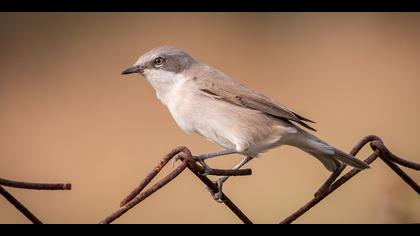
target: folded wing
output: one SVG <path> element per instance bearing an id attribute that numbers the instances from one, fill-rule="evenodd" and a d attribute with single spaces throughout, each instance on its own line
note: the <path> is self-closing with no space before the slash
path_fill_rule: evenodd
<path id="1" fill-rule="evenodd" d="M 280 104 L 274 101 L 268 97 L 248 88 L 241 84 L 239 82 L 228 77 L 219 71 L 215 70 L 198 76 L 195 76 L 193 81 L 197 84 L 198 88 L 204 93 L 217 99 L 233 104 L 251 109 L 254 109 L 275 117 L 295 122 L 311 130 L 316 131 L 316 130 L 304 122 L 316 123 L 315 122 L 300 115 Z"/>

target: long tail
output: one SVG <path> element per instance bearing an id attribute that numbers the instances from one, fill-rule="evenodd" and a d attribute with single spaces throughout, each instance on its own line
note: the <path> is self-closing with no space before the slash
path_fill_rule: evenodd
<path id="1" fill-rule="evenodd" d="M 328 170 L 332 172 L 341 166 L 340 162 L 341 162 L 359 169 L 365 169 L 370 168 L 367 164 L 344 152 L 330 145 L 319 139 L 313 135 L 305 131 L 301 130 L 299 133 L 298 137 L 292 145 L 297 147 L 310 154 L 319 160 Z"/>

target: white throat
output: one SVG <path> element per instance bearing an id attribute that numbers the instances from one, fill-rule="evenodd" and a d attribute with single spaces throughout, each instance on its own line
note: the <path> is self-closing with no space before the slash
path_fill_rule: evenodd
<path id="1" fill-rule="evenodd" d="M 162 103 L 170 108 L 175 103 L 178 96 L 178 92 L 187 78 L 181 73 L 176 74 L 176 73 L 168 71 L 152 69 L 147 69 L 143 72 L 146 79 L 152 86 L 155 89 L 157 97 Z"/>

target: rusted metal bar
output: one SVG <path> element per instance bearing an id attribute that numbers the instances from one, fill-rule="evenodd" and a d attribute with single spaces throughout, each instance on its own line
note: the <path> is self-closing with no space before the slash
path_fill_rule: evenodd
<path id="1" fill-rule="evenodd" d="M 329 190 L 331 186 L 334 182 L 340 175 L 342 173 L 346 166 L 345 164 L 342 164 L 337 170 L 333 172 L 327 180 L 323 183 L 319 189 L 315 192 L 314 197 L 318 197 L 323 194 Z"/>
<path id="2" fill-rule="evenodd" d="M 107 224 L 111 223 L 120 217 L 129 210 L 141 202 L 174 179 L 188 167 L 194 173 L 207 185 L 211 188 L 217 188 L 210 179 L 200 174 L 205 171 L 203 167 L 196 164 L 188 148 L 184 147 L 177 147 L 165 156 L 140 184 L 137 188 L 134 189 L 120 204 L 120 208 L 101 221 L 100 224 Z M 169 161 L 169 160 L 178 155 L 182 162 L 177 168 L 154 185 L 145 191 L 141 192 L 162 169 Z M 242 220 L 247 219 L 246 223 L 251 222 L 228 198 L 224 195 L 224 201 L 226 198 L 226 203 L 231 210 Z M 229 170 L 216 170 L 215 168 L 213 173 L 239 175 L 247 174 L 252 172 L 245 170 L 239 170 L 235 171 Z"/>
<path id="3" fill-rule="evenodd" d="M 252 174 L 252 170 L 250 169 L 236 169 L 238 170 L 230 169 L 215 169 L 205 170 L 205 168 L 201 166 L 197 165 L 196 168 L 198 169 L 196 169 L 199 173 L 200 174 L 206 173 L 206 175 L 221 176 L 241 176 L 250 175 Z"/>
<path id="4" fill-rule="evenodd" d="M 340 175 L 343 172 L 347 165 L 346 164 L 342 164 L 342 166 L 330 175 L 330 176 L 319 189 L 315 192 L 314 197 L 319 197 L 319 195 L 325 194 L 329 189 L 334 182 Z M 380 138 L 374 135 L 370 135 L 365 137 L 361 140 L 354 146 L 350 152 L 350 155 L 355 156 L 356 156 L 359 151 L 368 143 L 375 140 L 380 140 Z"/>
<path id="5" fill-rule="evenodd" d="M 20 202 L 11 194 L 4 188 L 1 186 L 6 186 L 15 188 L 19 188 L 35 190 L 70 190 L 72 185 L 68 183 L 66 184 L 61 184 L 39 183 L 33 183 L 17 181 L 0 178 L 0 194 L 7 200 L 26 217 L 30 221 L 35 224 L 42 224 L 42 222 L 32 213 Z"/>
<path id="6" fill-rule="evenodd" d="M 184 147 L 185 146 L 181 146 L 174 149 L 163 158 L 158 164 L 139 185 L 139 186 L 130 193 L 120 204 L 121 207 L 125 205 L 137 196 L 150 182 L 172 158 L 181 153 L 192 163 L 193 161 L 191 153 L 188 148 Z M 207 175 L 231 176 L 235 176 L 248 175 L 252 174 L 251 169 L 233 170 L 212 169 L 207 171 Z M 205 172 L 205 168 L 196 164 L 195 169 L 201 174 Z"/>
<path id="7" fill-rule="evenodd" d="M 253 222 L 243 213 L 241 209 L 240 209 L 230 200 L 226 194 L 222 193 L 222 195 L 221 199 L 226 206 L 245 224 L 253 224 Z M 217 185 L 212 181 L 208 178 L 199 174 L 195 169 L 194 162 L 187 166 L 209 189 L 215 192 L 219 191 L 218 190 Z"/>
<path id="8" fill-rule="evenodd" d="M 398 157 L 391 153 L 390 152 L 390 156 L 388 158 L 394 162 L 406 167 L 416 170 L 420 170 L 420 164 L 409 161 Z"/>
<path id="9" fill-rule="evenodd" d="M 69 183 L 64 184 L 58 183 L 59 184 L 53 183 L 33 183 L 17 181 L 0 178 L 0 185 L 17 188 L 29 189 L 36 190 L 71 190 L 71 184 Z"/>
<path id="10" fill-rule="evenodd" d="M 151 187 L 147 190 L 145 192 L 141 193 L 132 200 L 125 205 L 121 207 L 116 211 L 111 214 L 99 223 L 102 224 L 107 224 L 111 223 L 115 220 L 117 219 L 129 210 L 141 202 L 155 192 L 171 181 L 179 175 L 187 166 L 186 162 L 182 162 L 176 169 L 166 176 L 160 181 Z"/>
<path id="11" fill-rule="evenodd" d="M 18 210 L 29 220 L 34 224 L 42 224 L 42 222 L 31 212 L 21 203 L 15 198 L 5 189 L 1 186 L 0 187 L 0 194 L 6 199 Z"/>
<path id="12" fill-rule="evenodd" d="M 416 192 L 420 195 L 420 189 L 419 185 L 394 163 L 397 163 L 406 167 L 417 170 L 420 168 L 420 164 L 419 164 L 405 160 L 396 156 L 389 151 L 378 136 L 370 135 L 359 141 L 351 151 L 350 154 L 354 156 L 368 143 L 369 143 L 374 152 L 366 159 L 363 161 L 369 165 L 379 157 Z M 316 193 L 315 197 L 295 212 L 279 223 L 282 224 L 288 224 L 294 221 L 320 202 L 326 197 L 361 171 L 355 168 L 337 180 L 335 180 L 341 173 L 346 166 L 342 166 L 337 172 L 332 174 Z M 327 187 L 329 183 L 331 186 Z"/>
<path id="13" fill-rule="evenodd" d="M 185 148 L 184 152 L 185 154 L 180 158 L 189 165 L 186 166 L 207 186 L 210 191 L 217 192 L 218 188 L 216 184 L 208 178 L 207 177 L 202 175 L 203 170 L 204 168 L 196 163 L 196 160 L 193 159 L 191 153 L 189 149 Z M 245 224 L 253 224 L 251 220 L 227 197 L 222 191 L 222 195 L 221 200 L 239 219 Z M 236 170 L 232 172 L 232 170 L 228 170 L 233 173 L 236 171 L 242 171 L 247 170 L 245 169 L 243 170 Z M 253 173 L 249 169 L 249 174 Z M 224 172 L 227 173 L 229 172 Z"/>
<path id="14" fill-rule="evenodd" d="M 137 196 L 151 181 L 162 169 L 168 162 L 170 160 L 186 147 L 181 146 L 174 149 L 164 156 L 164 157 L 151 172 L 147 175 L 145 179 L 142 180 L 138 187 L 133 190 L 120 204 L 121 207 L 125 205 Z"/>
<path id="15" fill-rule="evenodd" d="M 338 188 L 352 178 L 357 174 L 361 172 L 362 170 L 354 168 L 351 170 L 336 181 L 332 184 L 330 193 L 337 189 Z M 380 153 L 379 151 L 375 151 L 364 160 L 365 163 L 370 164 L 374 161 L 379 157 Z"/>
<path id="16" fill-rule="evenodd" d="M 360 172 L 360 170 L 356 169 L 354 169 L 336 181 L 334 183 L 329 189 L 319 195 L 318 195 L 304 205 L 295 212 L 279 223 L 281 224 L 289 224 L 291 223 L 304 214 L 320 202 L 331 193 L 334 191 L 343 184 Z M 379 152 L 375 152 L 369 156 L 365 161 L 365 163 L 369 164 L 375 160 L 378 156 Z"/>
<path id="17" fill-rule="evenodd" d="M 226 176 L 249 175 L 253 172 L 250 169 L 236 170 L 205 169 L 202 165 L 197 164 L 189 149 L 185 147 L 177 147 L 167 154 L 136 188 L 121 202 L 121 207 L 99 223 L 104 224 L 111 223 L 151 195 L 174 179 L 187 168 L 195 174 L 207 187 L 211 191 L 218 191 L 217 185 L 203 174 Z M 420 164 L 415 163 L 398 157 L 391 153 L 385 146 L 380 138 L 374 135 L 369 135 L 359 141 L 351 151 L 350 154 L 354 156 L 369 142 L 374 152 L 363 161 L 369 165 L 379 157 L 415 191 L 420 194 L 420 186 L 402 170 L 396 164 L 420 171 Z M 361 170 L 354 168 L 340 178 L 338 178 L 347 165 L 343 165 L 327 179 L 315 195 L 315 197 L 280 223 L 285 224 L 291 223 L 304 214 L 349 180 L 359 173 Z M 67 190 L 71 189 L 71 184 L 57 184 L 31 183 L 14 181 L 0 178 L 0 194 L 3 196 L 33 223 L 37 224 L 41 224 L 42 222 L 6 190 L 1 185 L 18 188 L 45 190 Z M 177 156 L 183 161 L 178 167 L 151 187 L 144 191 L 143 190 L 171 159 Z M 245 224 L 252 224 L 252 222 L 223 192 L 221 199 L 228 208 Z"/>
<path id="18" fill-rule="evenodd" d="M 372 142 L 371 143 L 371 147 L 374 149 L 380 150 L 381 154 L 380 153 L 380 158 L 398 175 L 415 191 L 419 194 L 420 194 L 420 186 L 410 177 L 393 162 L 395 155 L 392 154 L 381 141 L 374 141 Z"/>

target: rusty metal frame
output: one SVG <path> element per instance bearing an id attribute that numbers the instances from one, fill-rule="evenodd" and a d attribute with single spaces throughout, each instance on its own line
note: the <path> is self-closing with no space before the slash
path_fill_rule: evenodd
<path id="1" fill-rule="evenodd" d="M 108 224 L 113 222 L 141 202 L 173 180 L 187 168 L 198 178 L 212 191 L 217 191 L 217 185 L 203 174 L 204 168 L 195 161 L 189 149 L 181 146 L 176 148 L 166 155 L 138 186 L 122 201 L 119 208 L 104 219 L 99 223 L 104 224 Z M 369 135 L 359 141 L 351 151 L 350 154 L 356 156 L 361 149 L 369 143 L 373 152 L 363 161 L 369 165 L 379 157 L 382 160 L 408 185 L 420 196 L 420 186 L 397 165 L 420 171 L 420 164 L 409 161 L 398 157 L 389 151 L 380 138 L 374 135 Z M 346 167 L 344 164 L 326 180 L 315 194 L 313 198 L 300 208 L 280 222 L 280 224 L 290 224 L 324 199 L 333 192 L 355 176 L 361 171 L 357 169 L 352 169 L 338 179 Z M 14 187 L 30 189 L 57 190 L 67 190 L 71 189 L 71 184 L 37 184 L 12 181 L 4 179 L 0 179 L 0 194 L 3 196 L 33 223 L 43 223 L 8 192 L 2 186 Z M 157 175 L 170 160 L 176 156 L 182 161 L 174 170 L 152 186 L 145 190 L 144 189 Z M 226 196 L 223 192 L 221 200 L 244 224 L 253 224 L 247 215 Z M 234 170 L 225 170 L 215 169 L 207 173 L 210 175 L 228 176 L 251 175 L 252 171 L 250 169 Z"/>
<path id="2" fill-rule="evenodd" d="M 0 194 L 14 206 L 18 210 L 30 221 L 35 224 L 42 224 L 42 221 L 39 219 L 30 211 L 19 201 L 9 192 L 2 186 L 5 186 L 14 188 L 18 188 L 34 190 L 71 190 L 72 186 L 70 183 L 62 184 L 37 183 L 33 183 L 17 181 L 0 178 Z"/>

